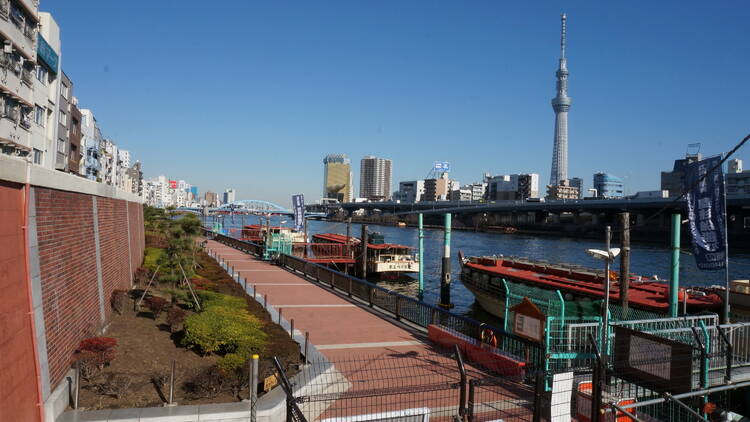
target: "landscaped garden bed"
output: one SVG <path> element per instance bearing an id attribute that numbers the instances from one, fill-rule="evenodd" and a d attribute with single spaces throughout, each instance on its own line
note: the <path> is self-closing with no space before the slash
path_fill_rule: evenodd
<path id="1" fill-rule="evenodd" d="M 115 291 L 111 299 L 113 310 L 109 326 L 103 336 L 84 340 L 74 358 L 81 369 L 82 379 L 78 408 L 95 409 L 159 406 L 168 401 L 171 366 L 175 363 L 175 385 L 173 401 L 181 405 L 234 402 L 248 397 L 248 362 L 253 354 L 260 354 L 259 390 L 262 394 L 263 380 L 276 373 L 271 360 L 275 355 L 290 372 L 296 372 L 300 359 L 300 347 L 283 328 L 274 323 L 263 307 L 249 296 L 215 261 L 196 247 L 195 237 L 198 229 L 194 218 L 184 217 L 179 220 L 171 220 L 159 215 L 149 221 L 147 212 L 147 246 L 144 268 L 139 270 L 137 287 L 130 291 Z M 155 271 L 153 282 L 142 295 Z"/>

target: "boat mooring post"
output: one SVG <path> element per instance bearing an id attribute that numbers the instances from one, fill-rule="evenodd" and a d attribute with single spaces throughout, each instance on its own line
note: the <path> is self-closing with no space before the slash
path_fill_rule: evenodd
<path id="1" fill-rule="evenodd" d="M 368 227 L 366 224 L 362 224 L 361 229 L 361 243 L 360 241 L 361 248 L 360 252 L 361 254 L 359 258 L 360 260 L 360 278 L 366 279 L 367 275 L 367 264 L 368 242 L 368 233 L 367 231 Z"/>
<path id="2" fill-rule="evenodd" d="M 440 300 L 440 306 L 444 308 L 451 308 L 452 306 L 450 296 L 451 269 L 450 256 L 451 219 L 450 212 L 445 214 L 444 240 L 442 264 Z"/>
<path id="3" fill-rule="evenodd" d="M 629 212 L 624 212 L 620 214 L 621 218 L 621 239 L 620 284 L 620 298 L 624 316 L 627 316 L 629 304 L 628 302 L 629 298 L 630 264 L 630 221 Z"/>
<path id="4" fill-rule="evenodd" d="M 678 298 L 679 282 L 680 240 L 681 216 L 678 212 L 671 215 L 671 275 L 669 287 L 669 311 L 670 317 L 678 317 Z"/>
<path id="5" fill-rule="evenodd" d="M 423 297 L 424 289 L 424 266 L 423 262 L 424 254 L 424 235 L 423 218 L 423 214 L 419 212 L 418 217 L 418 228 L 419 248 L 418 252 L 419 268 L 419 290 L 418 294 L 420 299 Z"/>
<path id="6" fill-rule="evenodd" d="M 354 257 L 353 253 L 353 249 L 351 246 L 351 226 L 352 218 L 348 216 L 347 221 L 346 242 L 346 246 L 344 251 L 351 257 Z"/>

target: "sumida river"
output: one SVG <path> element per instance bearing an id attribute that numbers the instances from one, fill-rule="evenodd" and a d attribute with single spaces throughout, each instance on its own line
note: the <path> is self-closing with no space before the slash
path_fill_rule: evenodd
<path id="1" fill-rule="evenodd" d="M 455 312 L 483 320 L 494 320 L 476 304 L 473 296 L 462 284 L 459 277 L 460 270 L 457 258 L 458 251 L 462 251 L 466 256 L 481 256 L 498 255 L 526 257 L 556 263 L 570 263 L 600 269 L 603 264 L 585 253 L 588 248 L 604 249 L 604 233 L 600 242 L 592 240 L 511 234 L 501 234 L 461 231 L 452 231 L 451 238 L 452 264 L 452 277 L 451 296 Z M 657 275 L 661 279 L 668 279 L 670 275 L 670 254 L 668 248 L 669 239 L 665 239 L 663 245 L 636 243 L 631 244 L 631 273 L 647 276 Z M 439 229 L 425 229 L 424 248 L 424 271 L 425 289 L 423 300 L 436 305 L 439 300 L 443 231 Z M 683 249 L 680 261 L 680 284 L 684 286 L 706 286 L 715 284 L 724 285 L 724 271 L 710 272 L 698 270 L 688 247 Z M 418 247 L 418 232 L 417 228 L 368 225 L 369 231 L 383 234 L 386 242 Z M 732 253 L 730 244 L 730 279 L 750 279 L 750 253 L 744 252 Z M 318 233 L 346 233 L 346 223 L 310 220 L 308 224 L 308 236 Z M 224 216 L 224 228 L 239 228 L 244 224 L 258 224 L 260 220 L 255 216 Z M 412 283 L 378 282 L 382 286 L 416 297 L 417 288 L 416 273 Z M 273 217 L 271 225 L 292 225 L 292 218 Z M 353 223 L 350 235 L 360 237 L 361 225 Z M 619 262 L 612 268 L 618 271 Z M 210 224 L 212 217 L 205 222 Z M 620 246 L 613 242 L 612 247 Z M 613 234 L 614 239 L 620 238 Z"/>

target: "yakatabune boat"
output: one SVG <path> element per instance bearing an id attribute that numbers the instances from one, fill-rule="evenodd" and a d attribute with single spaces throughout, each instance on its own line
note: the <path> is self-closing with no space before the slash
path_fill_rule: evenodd
<path id="1" fill-rule="evenodd" d="M 367 270 L 369 274 L 399 273 L 418 272 L 420 263 L 414 253 L 413 248 L 404 245 L 385 243 L 382 235 L 373 232 L 369 237 L 367 248 Z M 360 239 L 353 237 L 348 238 L 344 235 L 329 233 L 317 234 L 312 236 L 313 249 L 323 247 L 323 244 L 350 244 L 358 257 L 361 250 Z"/>
<path id="2" fill-rule="evenodd" d="M 503 280 L 549 290 L 559 290 L 566 300 L 595 300 L 604 298 L 605 276 L 604 271 L 598 271 L 581 267 L 538 262 L 524 259 L 497 257 L 473 257 L 462 261 L 461 279 L 466 288 L 474 295 L 481 306 L 493 315 L 503 318 L 505 309 L 505 291 Z M 628 294 L 630 307 L 665 314 L 668 310 L 669 285 L 665 282 L 638 277 L 631 277 Z M 692 289 L 681 289 L 679 293 L 679 311 L 686 307 L 688 314 L 705 310 L 719 312 L 722 306 L 722 300 L 718 294 Z M 620 298 L 620 285 L 615 274 L 611 274 L 610 300 L 615 304 Z"/>

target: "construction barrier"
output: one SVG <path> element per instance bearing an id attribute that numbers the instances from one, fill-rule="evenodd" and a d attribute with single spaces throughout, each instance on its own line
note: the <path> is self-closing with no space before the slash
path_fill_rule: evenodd
<path id="1" fill-rule="evenodd" d="M 497 373 L 501 375 L 516 376 L 523 378 L 526 368 L 526 363 L 487 344 L 483 344 L 478 340 L 452 330 L 432 324 L 428 325 L 428 336 L 430 340 L 446 348 L 451 348 L 455 345 L 458 345 L 460 350 L 468 360 Z"/>
<path id="2" fill-rule="evenodd" d="M 583 381 L 578 383 L 576 390 L 576 419 L 581 422 L 591 422 L 591 411 L 592 401 L 591 397 L 592 385 L 592 381 Z M 633 420 L 622 412 L 617 411 L 616 415 L 612 413 L 605 413 L 604 421 L 608 422 L 629 422 Z M 635 399 L 629 398 L 615 400 L 615 404 L 620 406 L 635 403 Z M 603 394 L 602 406 L 602 410 L 608 407 L 606 398 L 606 394 Z M 629 413 L 635 414 L 632 408 Z"/>

